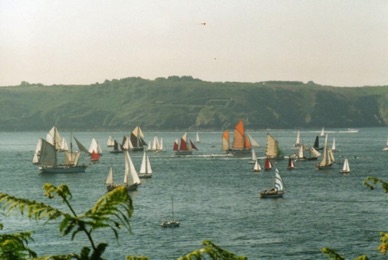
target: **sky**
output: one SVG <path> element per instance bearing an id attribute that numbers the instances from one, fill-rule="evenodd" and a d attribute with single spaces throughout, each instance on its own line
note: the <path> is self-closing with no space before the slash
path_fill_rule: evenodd
<path id="1" fill-rule="evenodd" d="M 191 76 L 205 81 L 220 82 L 258 82 L 271 80 L 310 81 L 323 85 L 344 86 L 388 85 L 388 0 L 382 0 L 214 0 L 154 0 L 0 0 L 0 86 L 18 85 L 23 81 L 48 85 L 57 84 L 93 84 L 107 80 L 136 77 L 152 80 L 159 77 L 180 76 Z"/>

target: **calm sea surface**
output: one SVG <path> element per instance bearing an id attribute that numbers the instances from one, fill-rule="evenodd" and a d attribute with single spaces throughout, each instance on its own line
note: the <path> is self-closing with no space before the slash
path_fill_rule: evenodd
<path id="1" fill-rule="evenodd" d="M 275 165 L 282 175 L 287 191 L 283 199 L 259 199 L 260 190 L 271 187 L 274 181 L 274 171 L 253 173 L 250 160 L 221 156 L 221 132 L 199 132 L 201 141 L 198 145 L 199 150 L 192 156 L 173 158 L 172 142 L 184 132 L 145 132 L 146 141 L 152 140 L 155 135 L 164 139 L 166 153 L 149 153 L 154 173 L 153 178 L 144 181 L 137 191 L 132 194 L 135 211 L 131 220 L 132 234 L 121 232 L 118 244 L 110 230 L 101 231 L 95 234 L 97 242 L 108 242 L 109 246 L 104 256 L 108 259 L 124 259 L 126 255 L 144 255 L 154 259 L 175 259 L 187 253 L 202 247 L 201 242 L 207 238 L 225 249 L 252 259 L 328 259 L 319 251 L 324 247 L 331 247 L 350 260 L 364 253 L 373 259 L 384 259 L 376 250 L 379 243 L 379 232 L 387 229 L 387 196 L 380 188 L 371 192 L 362 183 L 367 176 L 375 176 L 388 180 L 388 152 L 382 151 L 388 136 L 388 128 L 360 128 L 358 133 L 350 133 L 343 129 L 328 129 L 330 144 L 335 136 L 337 151 L 335 155 L 337 163 L 328 171 L 317 171 L 314 167 L 317 161 L 297 161 L 295 171 L 286 170 L 287 160 L 279 161 Z M 46 136 L 46 132 L 16 132 L 10 133 L 0 133 L 0 191 L 19 197 L 39 200 L 62 208 L 59 200 L 48 201 L 43 194 L 42 186 L 46 183 L 57 185 L 67 183 L 73 194 L 73 202 L 78 213 L 86 211 L 106 192 L 105 181 L 110 165 L 114 167 L 116 181 L 121 182 L 124 170 L 124 159 L 122 154 L 111 154 L 105 144 L 110 134 L 121 141 L 125 132 L 76 132 L 72 134 L 88 147 L 92 138 L 96 138 L 102 146 L 104 153 L 99 163 L 88 167 L 85 173 L 71 174 L 40 174 L 38 168 L 31 161 L 38 138 Z M 81 247 L 88 244 L 83 234 L 79 234 L 75 241 L 60 236 L 57 223 L 47 223 L 32 221 L 18 215 L 7 217 L 1 214 L 0 220 L 4 225 L 3 232 L 34 231 L 34 242 L 29 245 L 40 255 L 79 252 Z M 287 156 L 297 151 L 293 149 L 296 137 L 296 130 L 269 130 L 278 141 Z M 163 229 L 158 224 L 163 220 L 171 218 L 171 195 L 174 199 L 175 217 L 181 221 L 181 227 L 173 229 Z M 266 131 L 249 132 L 262 147 L 256 149 L 257 156 L 264 157 Z M 312 145 L 320 129 L 300 131 L 302 142 L 306 145 Z M 339 173 L 344 157 L 349 159 L 351 174 L 346 176 Z M 139 170 L 142 153 L 131 153 L 134 164 Z M 69 141 L 70 133 L 59 131 Z M 189 132 L 189 138 L 195 140 L 195 132 Z"/>

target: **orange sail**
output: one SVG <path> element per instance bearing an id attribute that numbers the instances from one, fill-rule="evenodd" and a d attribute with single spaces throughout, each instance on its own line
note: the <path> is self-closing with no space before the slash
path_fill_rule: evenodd
<path id="1" fill-rule="evenodd" d="M 233 149 L 251 149 L 251 144 L 248 137 L 245 134 L 244 123 L 242 119 L 241 118 L 237 124 L 236 124 L 234 132 L 233 145 Z"/>

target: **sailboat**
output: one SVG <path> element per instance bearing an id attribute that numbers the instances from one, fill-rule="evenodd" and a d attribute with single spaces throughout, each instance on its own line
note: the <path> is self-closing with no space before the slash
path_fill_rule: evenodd
<path id="1" fill-rule="evenodd" d="M 251 152 L 251 160 L 253 160 L 249 163 L 256 163 L 257 159 L 257 156 L 255 151 L 252 147 Z"/>
<path id="2" fill-rule="evenodd" d="M 113 171 L 109 170 L 108 176 L 106 182 L 108 192 L 120 186 L 122 186 L 126 187 L 127 191 L 133 191 L 137 190 L 137 188 L 141 183 L 140 179 L 129 154 L 128 151 L 125 151 L 124 154 L 125 167 L 123 184 L 115 184 L 113 181 Z"/>
<path id="3" fill-rule="evenodd" d="M 200 139 L 199 134 L 200 133 L 196 132 L 196 138 L 195 142 L 198 143 L 200 143 Z"/>
<path id="4" fill-rule="evenodd" d="M 278 160 L 284 159 L 284 157 L 283 153 L 280 148 L 277 140 L 268 133 L 267 134 L 267 143 L 266 147 L 265 154 L 268 158 Z"/>
<path id="5" fill-rule="evenodd" d="M 290 157 L 289 157 L 287 169 L 290 170 L 294 169 L 295 168 L 295 164 L 294 160 Z"/>
<path id="6" fill-rule="evenodd" d="M 123 150 L 121 144 L 119 144 L 114 138 L 112 150 L 108 151 L 111 153 L 123 153 Z"/>
<path id="7" fill-rule="evenodd" d="M 261 192 L 260 193 L 260 197 L 263 198 L 276 198 L 283 197 L 284 192 L 285 194 L 284 184 L 279 172 L 278 169 L 276 169 L 275 174 L 275 187 L 274 187 L 269 190 L 265 190 Z"/>
<path id="8" fill-rule="evenodd" d="M 174 151 L 176 156 L 192 155 L 193 149 L 198 150 L 198 149 L 193 142 L 189 139 L 188 138 L 187 132 L 185 132 L 180 139 L 177 139 L 174 143 L 173 147 L 173 151 Z"/>
<path id="9" fill-rule="evenodd" d="M 62 140 L 58 138 L 59 134 L 58 130 L 53 126 L 52 137 L 53 144 L 43 139 L 40 139 L 41 146 L 37 164 L 39 168 L 42 173 L 74 173 L 85 172 L 87 165 L 79 165 L 80 156 L 80 152 L 74 152 L 72 149 L 72 144 L 70 141 L 70 150 L 66 151 L 60 152 L 61 146 L 56 144 L 58 141 L 62 145 Z M 58 163 L 58 153 L 63 154 L 63 163 Z"/>
<path id="10" fill-rule="evenodd" d="M 264 162 L 264 170 L 267 171 L 272 169 L 272 165 L 271 161 L 267 156 Z"/>
<path id="11" fill-rule="evenodd" d="M 174 208 L 173 197 L 171 197 L 172 209 L 172 220 L 164 221 L 159 225 L 162 227 L 179 227 L 180 223 L 180 222 L 175 220 L 174 212 Z"/>
<path id="12" fill-rule="evenodd" d="M 111 136 L 109 136 L 107 142 L 107 147 L 113 147 L 114 145 L 114 138 Z"/>
<path id="13" fill-rule="evenodd" d="M 110 166 L 108 174 L 106 181 L 106 186 L 108 191 L 110 191 L 116 188 L 118 186 L 114 183 L 113 168 L 114 167 Z"/>
<path id="14" fill-rule="evenodd" d="M 226 153 L 230 153 L 234 155 L 235 156 L 239 156 L 241 157 L 249 155 L 251 152 L 252 146 L 250 142 L 249 138 L 245 133 L 244 123 L 242 119 L 241 118 L 235 126 L 235 129 L 233 133 L 233 138 L 232 147 L 230 147 L 229 140 L 229 132 L 224 131 L 223 133 L 222 140 L 223 149 Z"/>
<path id="15" fill-rule="evenodd" d="M 142 130 L 139 126 L 136 126 L 134 130 L 132 131 L 130 136 L 129 138 L 131 145 L 128 149 L 132 151 L 143 151 L 146 146 L 147 148 L 147 144 L 144 140 L 144 134 Z"/>
<path id="16" fill-rule="evenodd" d="M 333 138 L 332 147 L 331 149 L 334 153 L 336 150 L 336 145 L 335 138 Z"/>
<path id="17" fill-rule="evenodd" d="M 342 170 L 339 172 L 346 174 L 350 173 L 350 169 L 348 159 L 345 159 L 344 161 Z"/>
<path id="18" fill-rule="evenodd" d="M 298 146 L 298 150 L 297 157 L 298 160 L 305 160 L 306 158 L 304 155 L 304 147 L 302 144 Z"/>
<path id="19" fill-rule="evenodd" d="M 325 134 L 324 128 L 323 126 L 320 133 L 320 137 L 321 135 L 322 137 L 326 135 Z"/>
<path id="20" fill-rule="evenodd" d="M 35 164 L 39 164 L 39 159 L 41 151 L 40 151 L 42 144 L 42 139 L 38 139 L 38 143 L 37 143 L 35 151 L 33 156 L 32 163 Z"/>
<path id="21" fill-rule="evenodd" d="M 328 147 L 327 138 L 328 138 L 326 134 L 324 146 L 323 157 L 321 161 L 317 166 L 318 169 L 325 169 L 331 167 L 334 161 L 334 157 L 330 147 Z"/>
<path id="22" fill-rule="evenodd" d="M 298 130 L 297 133 L 296 140 L 294 146 L 297 147 L 301 146 L 302 145 L 300 137 L 300 130 Z"/>
<path id="23" fill-rule="evenodd" d="M 153 141 L 148 143 L 150 144 L 150 147 L 146 150 L 153 152 L 162 152 L 163 150 L 163 138 L 160 138 L 160 141 L 157 136 L 154 136 Z"/>
<path id="24" fill-rule="evenodd" d="M 99 161 L 100 157 L 102 154 L 102 150 L 99 144 L 96 140 L 97 139 L 93 138 L 89 147 L 88 151 L 90 155 L 90 158 L 92 162 L 96 162 Z"/>
<path id="25" fill-rule="evenodd" d="M 139 178 L 151 178 L 152 176 L 152 169 L 149 158 L 145 150 L 143 156 L 143 157 L 139 173 Z"/>
<path id="26" fill-rule="evenodd" d="M 261 167 L 257 159 L 256 160 L 253 168 L 253 172 L 260 172 L 261 171 Z"/>
<path id="27" fill-rule="evenodd" d="M 309 158 L 308 156 L 307 160 L 317 160 L 320 155 L 321 157 L 321 153 L 320 153 L 312 147 L 309 147 Z"/>
<path id="28" fill-rule="evenodd" d="M 316 136 L 313 147 L 315 150 L 323 150 L 323 147 L 320 147 L 319 144 L 319 136 Z"/>

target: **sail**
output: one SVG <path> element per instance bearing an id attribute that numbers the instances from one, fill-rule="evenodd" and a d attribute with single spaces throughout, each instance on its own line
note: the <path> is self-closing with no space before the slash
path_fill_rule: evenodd
<path id="1" fill-rule="evenodd" d="M 200 133 L 196 132 L 196 141 L 197 143 L 201 141 L 200 140 L 199 134 Z"/>
<path id="2" fill-rule="evenodd" d="M 42 139 L 38 139 L 38 143 L 37 143 L 33 158 L 32 160 L 33 164 L 38 164 L 39 162 L 40 152 L 41 154 Z"/>
<path id="3" fill-rule="evenodd" d="M 159 150 L 162 151 L 163 151 L 164 147 L 163 142 L 163 138 L 160 138 L 160 146 Z"/>
<path id="4" fill-rule="evenodd" d="M 264 162 L 264 169 L 266 170 L 270 170 L 272 168 L 272 164 L 269 158 L 267 157 Z"/>
<path id="5" fill-rule="evenodd" d="M 303 159 L 304 157 L 304 149 L 303 145 L 299 145 L 298 150 L 298 159 Z"/>
<path id="6" fill-rule="evenodd" d="M 252 159 L 253 161 L 257 161 L 257 157 L 256 153 L 254 149 L 251 150 L 252 155 Z"/>
<path id="7" fill-rule="evenodd" d="M 316 149 L 319 149 L 319 136 L 316 136 L 313 147 Z"/>
<path id="8" fill-rule="evenodd" d="M 189 139 L 188 141 L 187 132 L 185 132 L 181 138 L 180 141 L 179 150 L 184 151 L 191 151 L 193 147 L 192 148 L 192 143 Z M 196 148 L 194 144 L 195 150 Z"/>
<path id="9" fill-rule="evenodd" d="M 344 162 L 342 170 L 342 172 L 347 173 L 351 172 L 350 171 L 350 169 L 348 159 L 345 159 Z"/>
<path id="10" fill-rule="evenodd" d="M 309 150 L 310 156 L 311 157 L 317 157 L 321 156 L 321 153 L 320 153 L 312 147 L 311 146 Z"/>
<path id="11" fill-rule="evenodd" d="M 89 153 L 92 154 L 94 152 L 98 154 L 101 154 L 102 152 L 100 146 L 94 137 L 93 139 L 92 137 L 92 140 L 88 150 Z"/>
<path id="12" fill-rule="evenodd" d="M 261 171 L 261 168 L 259 163 L 258 160 L 256 160 L 253 168 L 253 171 Z"/>
<path id="13" fill-rule="evenodd" d="M 251 147 L 260 147 L 259 143 L 255 140 L 253 138 L 248 132 L 247 135 L 247 136 L 251 145 Z"/>
<path id="14" fill-rule="evenodd" d="M 279 191 L 283 191 L 284 189 L 284 187 L 282 179 L 279 173 L 278 169 L 276 169 L 275 176 L 276 176 L 275 179 L 275 188 Z"/>
<path id="15" fill-rule="evenodd" d="M 62 138 L 62 142 L 59 150 L 62 151 L 68 151 L 69 149 L 65 138 Z"/>
<path id="16" fill-rule="evenodd" d="M 43 139 L 41 139 L 41 144 L 40 155 L 38 163 L 43 166 L 56 166 L 57 162 L 56 154 L 56 150 L 54 145 Z"/>
<path id="17" fill-rule="evenodd" d="M 139 148 L 145 146 L 147 146 L 147 144 L 144 140 L 144 134 L 140 127 L 138 126 L 131 132 L 130 139 L 132 144 L 134 148 Z"/>
<path id="18" fill-rule="evenodd" d="M 107 146 L 109 147 L 113 147 L 114 145 L 114 138 L 111 136 L 109 136 L 107 142 Z"/>
<path id="19" fill-rule="evenodd" d="M 77 138 L 73 136 L 75 141 L 76 141 L 77 146 L 79 150 L 88 154 L 89 154 L 88 148 L 87 150 L 86 148 Z"/>
<path id="20" fill-rule="evenodd" d="M 268 133 L 267 134 L 267 144 L 265 153 L 267 157 L 271 158 L 275 158 L 281 156 L 282 154 L 281 150 L 279 148 L 278 141 Z"/>
<path id="21" fill-rule="evenodd" d="M 125 153 L 124 151 L 125 161 L 125 168 L 124 183 L 128 185 L 139 184 L 141 183 L 136 170 L 129 154 L 127 150 Z"/>
<path id="22" fill-rule="evenodd" d="M 323 127 L 320 133 L 320 136 L 325 136 L 325 134 L 324 127 Z"/>
<path id="23" fill-rule="evenodd" d="M 53 145 L 54 145 L 56 150 L 61 150 L 62 140 L 62 138 L 58 130 L 54 125 L 50 130 L 47 135 L 46 140 Z"/>
<path id="24" fill-rule="evenodd" d="M 336 150 L 336 145 L 335 138 L 333 138 L 332 146 L 331 150 L 334 151 Z"/>
<path id="25" fill-rule="evenodd" d="M 65 159 L 64 164 L 67 165 L 75 166 L 79 164 L 78 163 L 80 156 L 80 152 L 76 152 L 66 151 L 65 153 L 64 151 L 65 157 Z"/>
<path id="26" fill-rule="evenodd" d="M 157 151 L 160 150 L 160 144 L 158 139 L 157 136 L 155 136 L 152 143 L 151 150 Z"/>
<path id="27" fill-rule="evenodd" d="M 230 149 L 229 140 L 230 139 L 229 135 L 229 131 L 227 130 L 225 130 L 222 135 L 222 149 L 225 150 L 225 151 Z"/>
<path id="28" fill-rule="evenodd" d="M 295 146 L 297 146 L 301 145 L 300 132 L 300 130 L 298 130 L 297 133 L 296 141 L 295 142 Z"/>
<path id="29" fill-rule="evenodd" d="M 106 185 L 112 185 L 114 184 L 113 173 L 113 167 L 111 166 L 109 170 L 108 175 L 106 181 Z"/>
<path id="30" fill-rule="evenodd" d="M 332 165 L 332 157 L 333 159 L 332 153 L 330 149 L 329 147 L 328 149 L 327 138 L 327 134 L 325 138 L 325 139 L 323 155 L 322 161 L 319 164 L 320 167 L 327 167 L 331 165 Z"/>
<path id="31" fill-rule="evenodd" d="M 174 142 L 173 147 L 173 151 L 177 151 L 178 149 L 178 140 L 177 138 Z"/>
<path id="32" fill-rule="evenodd" d="M 198 150 L 198 149 L 192 141 L 190 139 L 190 144 L 192 149 Z"/>
<path id="33" fill-rule="evenodd" d="M 140 169 L 139 173 L 140 172 L 142 174 L 152 174 L 152 170 L 149 158 L 146 152 L 144 152 L 142 161 Z"/>
<path id="34" fill-rule="evenodd" d="M 236 124 L 235 129 L 233 135 L 233 139 L 232 148 L 235 149 L 251 149 L 251 145 L 249 139 L 245 136 L 245 132 L 243 120 L 241 118 L 240 121 Z"/>

